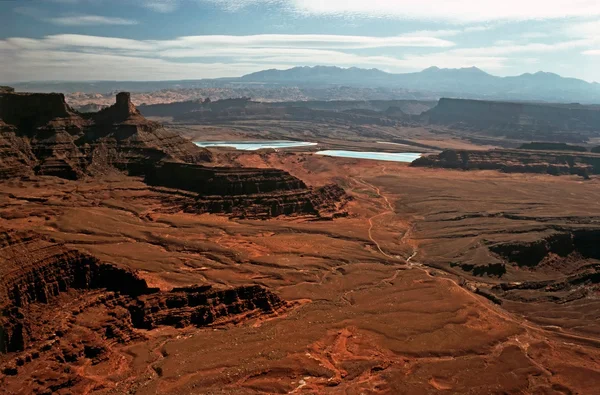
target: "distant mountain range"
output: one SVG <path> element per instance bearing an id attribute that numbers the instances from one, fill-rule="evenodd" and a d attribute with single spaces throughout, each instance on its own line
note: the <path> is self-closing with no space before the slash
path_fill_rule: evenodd
<path id="1" fill-rule="evenodd" d="M 528 73 L 517 76 L 507 77 L 493 76 L 476 67 L 456 69 L 443 69 L 436 67 L 430 67 L 420 72 L 401 74 L 392 74 L 376 69 L 344 68 L 317 66 L 315 67 L 297 67 L 287 70 L 266 70 L 241 77 L 241 81 L 259 83 L 275 83 L 284 85 L 307 84 L 327 84 L 372 87 L 401 88 L 410 90 L 434 92 L 441 96 L 503 100 L 534 100 L 558 102 L 573 102 L 600 103 L 600 84 L 572 78 L 565 78 L 553 73 L 540 72 L 533 74 Z"/>
<path id="2" fill-rule="evenodd" d="M 394 91 L 395 99 L 415 98 L 413 92 L 423 92 L 423 96 L 431 99 L 447 97 L 516 101 L 531 101 L 595 103 L 600 103 L 600 84 L 572 78 L 565 78 L 556 74 L 543 72 L 507 77 L 500 77 L 489 74 L 477 68 L 445 69 L 430 67 L 420 72 L 400 74 L 394 74 L 375 69 L 345 68 L 325 66 L 297 67 L 286 70 L 266 70 L 246 75 L 239 78 L 229 78 L 206 80 L 156 81 L 44 82 L 17 83 L 12 85 L 19 91 L 97 92 L 104 93 L 125 90 L 135 92 L 146 92 L 169 89 L 229 88 L 260 87 L 264 89 L 277 89 L 293 87 L 316 89 L 330 89 L 336 86 Z"/>

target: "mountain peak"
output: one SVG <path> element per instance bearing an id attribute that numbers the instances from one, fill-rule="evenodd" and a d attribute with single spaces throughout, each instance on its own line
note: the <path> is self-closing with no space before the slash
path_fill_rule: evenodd
<path id="1" fill-rule="evenodd" d="M 441 72 L 450 73 L 456 73 L 456 72 L 476 74 L 489 74 L 484 71 L 474 66 L 470 67 L 458 68 L 440 68 L 436 66 L 432 66 L 423 70 L 422 73 L 437 73 Z"/>

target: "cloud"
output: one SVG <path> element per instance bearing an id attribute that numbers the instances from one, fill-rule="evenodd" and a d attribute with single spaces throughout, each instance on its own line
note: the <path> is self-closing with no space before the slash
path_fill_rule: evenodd
<path id="1" fill-rule="evenodd" d="M 366 48 L 405 47 L 450 47 L 455 46 L 453 42 L 434 37 L 406 35 L 382 37 L 341 35 L 296 34 L 266 34 L 262 35 L 235 36 L 227 35 L 217 35 L 191 36 L 178 38 L 172 45 L 189 47 L 218 45 L 262 47 L 281 47 L 326 48 L 351 48 L 355 49 Z"/>
<path id="2" fill-rule="evenodd" d="M 563 33 L 572 37 L 595 38 L 600 38 L 600 20 L 595 20 L 593 21 L 572 21 L 564 25 L 562 31 Z"/>
<path id="3" fill-rule="evenodd" d="M 575 49 L 585 48 L 591 46 L 596 41 L 588 39 L 575 39 L 573 40 L 567 40 L 550 43 L 536 43 L 518 44 L 513 41 L 507 40 L 502 40 L 496 41 L 494 45 L 482 47 L 470 47 L 453 49 L 443 52 L 449 54 L 454 56 L 481 57 L 505 57 L 513 55 L 544 54 L 559 52 Z"/>
<path id="4" fill-rule="evenodd" d="M 176 0 L 164 0 L 160 1 L 158 0 L 156 1 L 144 1 L 140 4 L 145 7 L 154 11 L 162 13 L 169 13 L 175 11 L 178 7 L 180 3 Z"/>
<path id="5" fill-rule="evenodd" d="M 134 25 L 139 23 L 135 20 L 114 17 L 109 17 L 97 15 L 81 14 L 73 14 L 58 16 L 50 16 L 42 10 L 32 7 L 17 7 L 12 10 L 16 13 L 30 17 L 41 21 L 63 26 L 79 26 L 102 25 Z M 70 0 L 71 3 L 77 0 Z"/>
<path id="6" fill-rule="evenodd" d="M 241 62 L 231 63 L 214 62 L 210 63 L 178 63 L 168 62 L 161 59 L 152 59 L 130 56 L 105 54 L 76 53 L 65 51 L 25 51 L 14 56 L 12 60 L 2 56 L 2 47 L 0 44 L 0 68 L 4 68 L 3 78 L 5 82 L 14 82 L 26 80 L 68 80 L 73 81 L 96 80 L 154 80 L 214 78 L 218 77 L 235 76 L 261 70 L 262 64 L 249 64 Z M 275 66 L 284 68 L 290 66 L 285 64 Z"/>
<path id="7" fill-rule="evenodd" d="M 225 35 L 186 36 L 170 40 L 140 40 L 72 34 L 49 35 L 42 39 L 10 38 L 6 41 L 13 42 L 18 47 L 22 45 L 36 45 L 41 48 L 80 47 L 147 51 L 154 57 L 156 51 L 162 50 L 181 51 L 168 53 L 173 57 L 184 57 L 195 56 L 196 52 L 215 48 L 220 49 L 251 48 L 255 49 L 276 48 L 296 48 L 319 49 L 325 48 L 354 49 L 397 47 L 435 47 L 442 48 L 455 46 L 453 42 L 432 37 L 395 36 L 385 37 L 334 35 L 313 35 L 275 34 L 237 36 Z M 195 51 L 187 56 L 184 51 Z"/>
<path id="8" fill-rule="evenodd" d="M 134 25 L 138 23 L 136 20 L 112 17 L 108 17 L 95 15 L 71 15 L 73 16 L 68 16 L 45 18 L 46 21 L 57 25 L 68 26 L 78 26 L 101 25 Z"/>
<path id="9" fill-rule="evenodd" d="M 600 49 L 595 49 L 591 50 L 587 50 L 583 52 L 582 53 L 582 54 L 590 56 L 600 56 Z"/>
<path id="10" fill-rule="evenodd" d="M 17 80 L 64 79 L 89 79 L 190 79 L 234 76 L 267 68 L 286 68 L 301 65 L 331 65 L 350 67 L 378 68 L 393 72 L 417 71 L 435 65 L 448 68 L 456 68 L 476 66 L 491 71 L 501 71 L 517 64 L 537 62 L 535 55 L 574 49 L 591 49 L 590 39 L 573 39 L 550 43 L 516 44 L 508 41 L 485 47 L 456 48 L 452 42 L 436 37 L 426 36 L 424 31 L 399 36 L 379 37 L 368 36 L 273 34 L 240 36 L 222 35 L 188 36 L 164 40 L 140 40 L 72 34 L 51 35 L 38 39 L 16 37 L 0 40 L 0 63 L 4 70 L 11 70 L 7 76 Z M 410 53 L 414 47 L 427 48 L 438 52 L 421 54 Z M 392 55 L 382 48 L 402 48 Z M 454 33 L 437 31 L 448 36 Z"/>
<path id="11" fill-rule="evenodd" d="M 438 48 L 450 48 L 454 43 L 436 38 L 404 36 L 381 37 L 330 35 L 271 35 L 227 36 L 221 35 L 180 37 L 170 40 L 139 40 L 71 34 L 59 34 L 37 39 L 16 37 L 0 40 L 0 67 L 10 71 L 5 77 L 15 80 L 64 79 L 160 79 L 205 78 L 234 76 L 267 68 L 287 68 L 299 65 L 333 65 L 345 67 L 377 67 L 396 71 L 427 67 L 438 59 L 425 57 L 368 55 L 352 52 L 357 49 L 392 47 L 434 46 Z M 501 59 L 443 54 L 440 59 L 449 67 L 471 66 L 478 63 L 490 68 L 500 67 Z"/>
<path id="12" fill-rule="evenodd" d="M 600 3 L 596 0 L 555 0 L 542 2 L 534 0 L 529 1 L 517 0 L 490 1 L 478 0 L 433 0 L 425 1 L 401 0 L 284 0 L 201 0 L 216 4 L 227 10 L 233 11 L 252 5 L 275 5 L 299 14 L 318 16 L 390 18 L 413 20 L 427 20 L 463 23 L 487 21 L 516 21 L 558 19 L 569 17 L 579 17 L 600 16 Z"/>
<path id="13" fill-rule="evenodd" d="M 522 34 L 521 33 L 520 37 L 526 39 L 532 39 L 545 38 L 550 36 L 550 34 L 546 32 L 526 32 Z"/>

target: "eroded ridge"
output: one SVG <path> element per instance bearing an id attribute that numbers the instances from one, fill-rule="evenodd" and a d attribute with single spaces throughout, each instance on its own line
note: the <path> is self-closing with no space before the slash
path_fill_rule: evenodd
<path id="1" fill-rule="evenodd" d="M 101 262 L 93 256 L 82 253 L 45 239 L 32 232 L 4 231 L 0 233 L 0 343 L 0 386 L 12 393 L 25 390 L 29 393 L 50 393 L 66 387 L 78 392 L 94 386 L 98 378 L 87 374 L 86 367 L 97 365 L 114 372 L 121 358 L 121 347 L 147 338 L 151 330 L 165 325 L 180 328 L 188 326 L 202 327 L 227 324 L 237 324 L 252 318 L 277 315 L 292 306 L 262 286 L 244 286 L 226 289 L 217 289 L 208 284 L 163 291 L 151 287 L 132 270 Z"/>
<path id="2" fill-rule="evenodd" d="M 424 156 L 414 161 L 411 165 L 417 167 L 425 167 L 467 170 L 497 170 L 508 173 L 532 173 L 558 175 L 579 175 L 585 177 L 596 174 L 600 174 L 600 155 L 593 153 L 528 150 L 503 149 L 486 151 L 454 150 L 447 150 L 437 155 Z"/>
<path id="3" fill-rule="evenodd" d="M 17 93 L 10 91 L 1 91 L 0 97 L 0 178 L 6 178 L 39 175 L 49 175 L 69 179 L 79 179 L 86 176 L 104 174 L 116 171 L 125 171 L 131 174 L 141 174 L 146 167 L 164 160 L 171 160 L 195 163 L 211 161 L 211 154 L 178 135 L 164 129 L 160 124 L 145 119 L 131 103 L 129 93 L 123 92 L 118 94 L 114 105 L 97 113 L 79 113 L 68 106 L 63 94 Z"/>
<path id="4" fill-rule="evenodd" d="M 149 170 L 145 180 L 146 184 L 175 189 L 183 191 L 178 192 L 160 189 L 169 196 L 169 201 L 178 201 L 178 207 L 184 207 L 184 211 L 195 213 L 225 213 L 240 217 L 274 217 L 282 215 L 311 215 L 323 218 L 331 218 L 345 215 L 343 208 L 349 199 L 343 189 L 333 184 L 318 188 L 308 187 L 304 182 L 285 171 L 276 169 L 232 168 L 216 167 L 168 162 Z"/>

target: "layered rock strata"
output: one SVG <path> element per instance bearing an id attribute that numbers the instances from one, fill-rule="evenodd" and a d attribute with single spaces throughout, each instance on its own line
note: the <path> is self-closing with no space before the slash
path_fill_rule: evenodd
<path id="1" fill-rule="evenodd" d="M 266 289 L 256 285 L 225 289 L 218 289 L 206 285 L 162 291 L 150 287 L 133 271 L 102 262 L 95 258 L 47 240 L 32 232 L 12 231 L 0 231 L 0 388 L 15 388 L 10 377 L 19 376 L 21 370 L 29 372 L 23 379 L 15 379 L 30 392 L 50 393 L 62 388 L 85 386 L 87 379 L 79 376 L 77 366 L 88 363 L 92 364 L 109 363 L 116 345 L 129 343 L 146 338 L 145 331 L 164 325 L 180 327 L 193 325 L 199 327 L 239 322 L 264 315 L 276 315 L 291 305 Z M 47 373 L 56 369 L 62 373 L 58 376 Z"/>
<path id="2" fill-rule="evenodd" d="M 238 217 L 273 217 L 281 215 L 315 215 L 326 219 L 343 214 L 342 209 L 349 198 L 341 188 L 335 185 L 330 185 L 320 188 L 309 188 L 302 181 L 282 170 L 272 169 L 233 168 L 212 167 L 168 162 L 151 169 L 144 181 L 150 185 L 181 190 L 181 192 L 170 191 L 173 197 L 170 201 L 175 201 L 188 212 L 201 213 L 206 212 L 231 214 Z M 168 194 L 169 190 L 161 190 Z"/>
<path id="3" fill-rule="evenodd" d="M 29 176 L 33 174 L 56 176 L 69 179 L 75 179 L 90 175 L 102 174 L 115 169 L 138 175 L 148 166 L 164 160 L 172 160 L 195 163 L 211 161 L 211 157 L 208 151 L 201 149 L 185 139 L 164 129 L 161 125 L 144 119 L 132 104 L 128 93 L 119 93 L 115 104 L 97 113 L 83 114 L 78 113 L 67 105 L 63 94 L 14 93 L 8 89 L 0 92 L 0 177 Z"/>
<path id="4" fill-rule="evenodd" d="M 414 161 L 411 166 L 455 169 L 466 170 L 497 170 L 509 173 L 533 173 L 557 175 L 580 175 L 585 177 L 595 174 L 600 174 L 600 155 L 592 153 L 558 152 L 531 150 L 501 150 L 479 151 L 457 150 L 447 150 L 437 155 L 424 156 Z"/>
<path id="5" fill-rule="evenodd" d="M 209 151 L 202 149 L 178 135 L 167 131 L 160 124 L 145 119 L 131 102 L 129 93 L 122 92 L 117 95 L 115 104 L 96 113 L 81 114 L 68 107 L 62 94 L 23 94 L 6 91 L 0 94 L 0 179 L 38 175 L 56 176 L 73 180 L 88 176 L 100 175 L 114 171 L 123 171 L 130 175 L 144 176 L 148 184 L 188 191 L 196 194 L 190 199 L 175 199 L 185 206 L 187 211 L 225 213 L 243 216 L 271 217 L 280 215 L 303 214 L 334 216 L 347 198 L 341 189 L 333 186 L 318 190 L 310 189 L 300 180 L 283 171 L 274 169 L 221 168 L 198 165 L 210 162 L 212 157 Z"/>
<path id="6" fill-rule="evenodd" d="M 585 107 L 581 105 L 534 103 L 500 102 L 476 100 L 453 99 L 441 98 L 437 106 L 422 115 L 423 120 L 432 124 L 443 125 L 458 129 L 464 129 L 483 132 L 518 139 L 531 138 L 531 133 L 535 133 L 535 138 L 545 141 L 570 142 L 585 142 L 590 136 L 597 136 L 600 132 L 600 112 L 597 108 Z"/>

